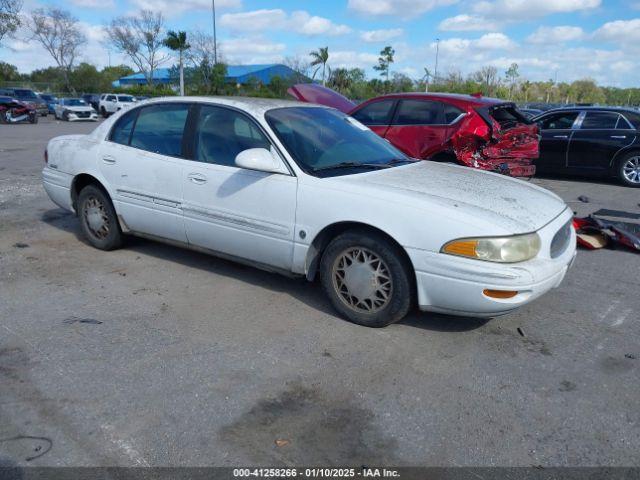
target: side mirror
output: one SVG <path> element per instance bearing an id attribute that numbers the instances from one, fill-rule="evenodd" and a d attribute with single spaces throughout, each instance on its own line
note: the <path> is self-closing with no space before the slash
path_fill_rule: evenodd
<path id="1" fill-rule="evenodd" d="M 246 169 L 272 173 L 282 173 L 287 174 L 288 172 L 281 160 L 276 154 L 264 148 L 253 148 L 241 152 L 236 156 L 235 161 L 236 166 Z"/>

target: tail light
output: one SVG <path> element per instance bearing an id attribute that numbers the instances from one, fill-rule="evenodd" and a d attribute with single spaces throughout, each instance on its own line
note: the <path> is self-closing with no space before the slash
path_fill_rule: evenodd
<path id="1" fill-rule="evenodd" d="M 45 164 L 48 164 L 48 151 L 49 150 L 45 149 L 44 154 L 44 160 Z"/>

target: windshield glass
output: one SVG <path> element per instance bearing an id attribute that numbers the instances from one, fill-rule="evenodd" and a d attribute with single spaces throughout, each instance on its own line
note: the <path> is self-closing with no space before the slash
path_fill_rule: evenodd
<path id="1" fill-rule="evenodd" d="M 65 105 L 70 106 L 85 106 L 86 104 L 84 100 L 78 99 L 65 99 L 64 102 Z"/>
<path id="2" fill-rule="evenodd" d="M 15 91 L 15 95 L 20 98 L 29 99 L 37 99 L 38 97 L 33 91 L 24 89 L 16 89 Z"/>
<path id="3" fill-rule="evenodd" d="M 133 102 L 134 100 L 135 99 L 131 96 L 127 95 L 119 95 L 118 97 L 117 95 L 118 101 L 123 102 Z"/>
<path id="4" fill-rule="evenodd" d="M 271 127 L 301 168 L 306 172 L 312 174 L 319 171 L 328 172 L 334 167 L 333 174 L 340 168 L 342 173 L 352 173 L 341 167 L 347 167 L 360 173 L 364 167 L 383 167 L 411 161 L 408 157 L 356 120 L 338 111 L 324 108 L 304 107 L 272 109 L 264 115 Z"/>

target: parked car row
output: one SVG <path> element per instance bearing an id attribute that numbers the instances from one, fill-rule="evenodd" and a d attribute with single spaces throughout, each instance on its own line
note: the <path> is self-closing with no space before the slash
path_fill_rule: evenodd
<path id="1" fill-rule="evenodd" d="M 46 101 L 41 98 L 37 93 L 30 89 L 22 88 L 2 88 L 0 91 L 0 96 L 6 97 L 10 97 L 21 102 L 30 108 L 34 109 L 40 116 L 46 117 L 50 111 Z"/>
<path id="2" fill-rule="evenodd" d="M 106 251 L 120 247 L 126 234 L 152 238 L 229 258 L 261 268 L 313 280 L 317 277 L 336 311 L 351 322 L 381 328 L 404 317 L 415 304 L 419 309 L 465 316 L 489 317 L 508 313 L 544 294 L 562 281 L 576 254 L 576 236 L 571 224 L 572 212 L 559 197 L 529 182 L 462 166 L 416 160 L 350 115 L 320 105 L 276 100 L 236 98 L 190 98 L 158 99 L 119 110 L 90 134 L 55 138 L 46 146 L 43 182 L 48 195 L 59 206 L 77 213 L 83 233 L 93 246 Z M 488 108 L 489 121 L 507 130 L 509 117 Z M 407 99 L 392 99 L 396 111 Z M 507 108 L 512 123 L 522 121 Z M 458 116 L 475 116 L 461 107 Z M 474 122 L 486 121 L 480 112 Z"/>

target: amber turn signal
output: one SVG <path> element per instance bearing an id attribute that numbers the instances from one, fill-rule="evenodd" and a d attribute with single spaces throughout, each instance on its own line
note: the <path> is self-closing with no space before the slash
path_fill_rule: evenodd
<path id="1" fill-rule="evenodd" d="M 486 289 L 482 292 L 487 296 L 492 298 L 501 299 L 507 299 L 515 297 L 519 292 L 517 291 L 506 291 Z"/>

